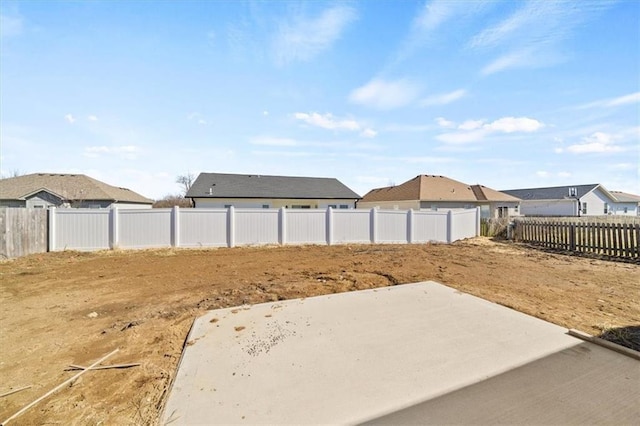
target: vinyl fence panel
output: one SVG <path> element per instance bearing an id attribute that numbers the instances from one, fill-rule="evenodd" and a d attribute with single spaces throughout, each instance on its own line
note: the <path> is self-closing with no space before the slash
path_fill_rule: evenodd
<path id="1" fill-rule="evenodd" d="M 476 236 L 478 231 L 477 226 L 476 215 L 480 213 L 475 210 L 453 211 L 452 212 L 451 222 L 449 226 L 451 227 L 450 240 L 451 242 Z"/>
<path id="2" fill-rule="evenodd" d="M 376 224 L 377 231 L 376 238 L 376 242 L 383 243 L 408 243 L 408 212 L 399 210 L 385 211 L 377 211 Z"/>
<path id="3" fill-rule="evenodd" d="M 447 212 L 439 212 L 415 211 L 413 214 L 413 230 L 412 228 L 413 238 L 412 242 L 416 243 L 437 242 L 447 242 L 448 215 Z"/>
<path id="4" fill-rule="evenodd" d="M 327 214 L 325 210 L 285 210 L 285 237 L 284 242 L 287 244 L 326 244 L 327 240 Z"/>
<path id="5" fill-rule="evenodd" d="M 228 221 L 228 209 L 179 209 L 179 246 L 184 247 L 219 247 L 228 245 L 228 235 L 227 231 Z"/>
<path id="6" fill-rule="evenodd" d="M 246 208 L 244 209 L 235 209 L 234 226 L 232 230 L 234 233 L 236 245 L 279 244 L 279 214 L 278 210 L 270 209 L 264 209 Z"/>
<path id="7" fill-rule="evenodd" d="M 119 248 L 151 248 L 172 247 L 172 209 L 155 209 L 131 210 L 117 209 L 118 215 L 118 225 L 117 229 L 118 237 L 118 242 L 117 244 Z"/>
<path id="8" fill-rule="evenodd" d="M 331 243 L 339 244 L 344 243 L 371 243 L 371 233 L 370 218 L 371 214 L 369 210 L 330 210 L 331 218 L 330 223 L 332 224 Z"/>
<path id="9" fill-rule="evenodd" d="M 52 208 L 50 211 L 50 238 L 49 251 L 59 251 L 68 249 L 83 251 L 90 250 L 110 249 L 110 210 L 82 209 L 58 209 Z"/>

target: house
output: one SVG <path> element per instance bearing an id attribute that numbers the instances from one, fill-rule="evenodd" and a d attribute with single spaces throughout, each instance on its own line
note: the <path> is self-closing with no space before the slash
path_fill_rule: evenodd
<path id="1" fill-rule="evenodd" d="M 325 209 L 329 207 L 343 209 L 353 209 L 360 196 L 335 178 L 301 177 L 254 175 L 211 173 L 201 173 L 197 178 L 185 196 L 191 198 L 195 208 L 226 208 L 231 206 L 245 208 L 291 208 L 310 209 L 314 208 Z"/>
<path id="2" fill-rule="evenodd" d="M 504 190 L 503 192 L 521 199 L 521 214 L 527 216 L 598 216 L 614 214 L 614 207 L 618 201 L 615 195 L 599 184 L 590 184 L 586 185 L 579 185 L 521 189 Z"/>
<path id="3" fill-rule="evenodd" d="M 612 214 L 621 215 L 640 216 L 640 196 L 619 191 L 610 191 L 613 196 L 617 199 L 617 202 L 612 210 L 613 210 Z"/>
<path id="4" fill-rule="evenodd" d="M 115 187 L 82 174 L 67 174 L 35 173 L 0 180 L 0 207 L 28 207 L 33 208 L 64 207 L 87 208 L 108 208 L 112 207 L 131 208 L 151 208 L 154 201 L 126 188 Z"/>
<path id="5" fill-rule="evenodd" d="M 392 209 L 440 210 L 465 209 L 481 207 L 481 217 L 488 218 L 506 217 L 519 214 L 519 199 L 492 189 L 482 185 L 469 185 L 443 176 L 431 175 L 420 175 L 400 185 L 373 189 L 358 202 L 357 207 L 367 209 L 371 208 Z"/>

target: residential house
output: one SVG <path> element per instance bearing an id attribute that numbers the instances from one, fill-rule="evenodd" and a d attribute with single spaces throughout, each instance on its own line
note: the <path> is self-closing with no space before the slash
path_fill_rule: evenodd
<path id="1" fill-rule="evenodd" d="M 511 216 L 519 214 L 519 199 L 492 189 L 482 185 L 469 185 L 443 176 L 433 175 L 420 175 L 400 185 L 373 189 L 358 202 L 357 207 L 367 209 L 371 208 L 413 210 L 445 210 L 466 209 L 480 207 L 482 218 L 494 218 Z"/>
<path id="2" fill-rule="evenodd" d="M 353 209 L 360 196 L 335 178 L 300 177 L 211 173 L 201 173 L 194 182 L 185 196 L 193 200 L 194 208 L 226 208 L 231 206 L 243 208 L 276 208 L 325 209 L 329 207 L 340 209 Z"/>
<path id="3" fill-rule="evenodd" d="M 613 196 L 617 199 L 617 203 L 615 203 L 612 214 L 619 215 L 623 215 L 640 216 L 640 196 L 632 194 L 619 191 L 610 191 Z"/>
<path id="4" fill-rule="evenodd" d="M 504 190 L 503 192 L 521 199 L 521 214 L 527 216 L 598 216 L 614 214 L 615 206 L 618 201 L 616 197 L 600 184 L 589 184 L 587 185 L 580 185 Z"/>
<path id="5" fill-rule="evenodd" d="M 116 206 L 122 208 L 151 208 L 154 201 L 126 188 L 112 186 L 82 174 L 69 174 L 35 173 L 10 178 L 0 179 L 0 207 L 26 207 L 35 208 L 62 207 L 87 208 L 108 208 Z"/>

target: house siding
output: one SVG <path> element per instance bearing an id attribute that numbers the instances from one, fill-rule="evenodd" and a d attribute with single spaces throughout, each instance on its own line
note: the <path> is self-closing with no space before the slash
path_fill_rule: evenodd
<path id="1" fill-rule="evenodd" d="M 358 209 L 369 209 L 374 208 L 394 210 L 407 210 L 412 209 L 416 210 L 420 209 L 420 205 L 419 201 L 415 200 L 410 200 L 408 201 L 388 201 L 368 202 L 364 202 L 360 201 L 356 204 Z"/>
<path id="2" fill-rule="evenodd" d="M 520 202 L 521 208 L 521 214 L 525 216 L 578 216 L 577 207 L 577 200 L 523 200 Z"/>

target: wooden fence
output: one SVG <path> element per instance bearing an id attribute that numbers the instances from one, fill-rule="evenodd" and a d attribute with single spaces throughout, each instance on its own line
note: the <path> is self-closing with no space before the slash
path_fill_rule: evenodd
<path id="1" fill-rule="evenodd" d="M 47 241 L 48 237 L 47 220 L 47 210 L 42 209 L 22 208 L 10 208 L 2 207 L 0 210 L 0 259 L 8 259 L 47 251 Z"/>
<path id="2" fill-rule="evenodd" d="M 601 255 L 618 258 L 639 260 L 640 256 L 640 224 L 622 223 L 587 223 L 516 220 L 514 238 L 518 241 L 539 245 L 546 248 Z"/>

